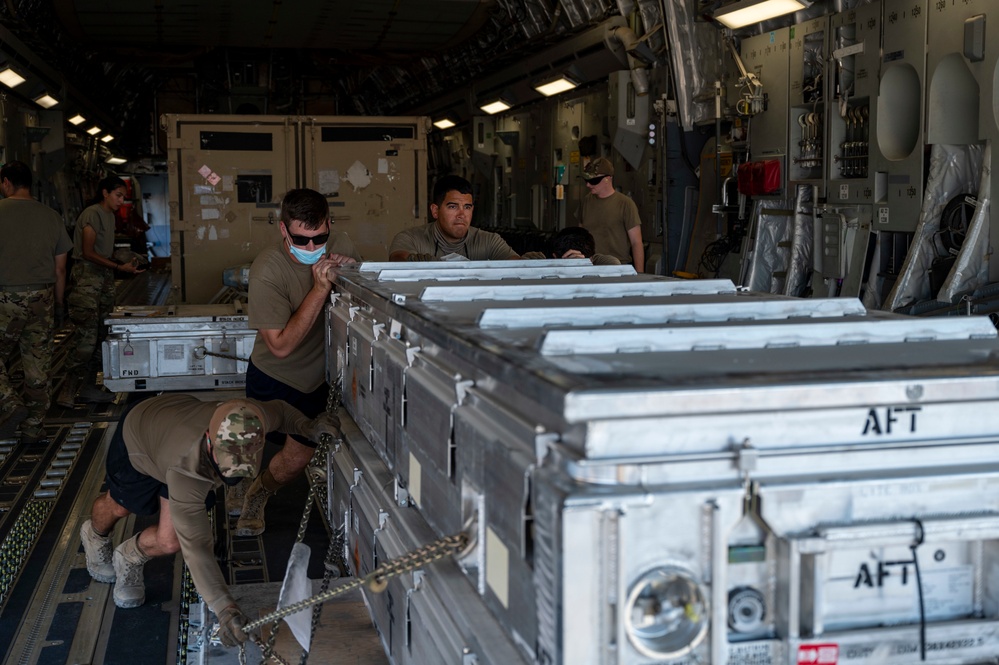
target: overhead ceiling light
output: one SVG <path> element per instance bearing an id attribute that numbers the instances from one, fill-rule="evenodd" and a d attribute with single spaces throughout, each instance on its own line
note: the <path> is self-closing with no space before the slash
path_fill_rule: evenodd
<path id="1" fill-rule="evenodd" d="M 89 135 L 93 136 L 100 133 L 102 131 L 100 127 L 96 126 L 94 126 L 87 130 L 86 130 Z"/>
<path id="2" fill-rule="evenodd" d="M 557 78 L 538 83 L 533 85 L 534 89 L 543 95 L 547 97 L 559 94 L 578 87 L 578 82 L 566 75 L 559 75 Z"/>
<path id="3" fill-rule="evenodd" d="M 0 82 L 10 88 L 14 88 L 19 85 L 25 82 L 26 79 L 15 71 L 9 66 L 4 66 L 0 71 Z"/>
<path id="4" fill-rule="evenodd" d="M 68 121 L 75 126 L 82 124 L 87 119 L 83 116 L 78 114 L 69 119 Z"/>
<path id="5" fill-rule="evenodd" d="M 456 123 L 448 117 L 444 117 L 440 119 L 433 122 L 433 125 L 439 129 L 448 129 L 456 126 Z"/>
<path id="6" fill-rule="evenodd" d="M 491 115 L 511 109 L 511 105 L 502 99 L 497 99 L 480 106 L 480 109 L 486 113 Z"/>
<path id="7" fill-rule="evenodd" d="M 105 163 L 116 165 L 120 165 L 126 163 L 127 161 L 126 159 L 114 156 L 109 156 L 105 161 Z"/>
<path id="8" fill-rule="evenodd" d="M 60 102 L 55 98 L 47 93 L 42 93 L 42 94 L 34 98 L 34 102 L 43 108 L 48 109 L 55 106 Z"/>
<path id="9" fill-rule="evenodd" d="M 104 136 L 100 139 L 103 143 L 108 143 L 114 139 L 113 135 L 108 134 Z"/>
<path id="10" fill-rule="evenodd" d="M 780 16 L 807 8 L 812 3 L 808 0 L 738 0 L 738 1 L 721 7 L 714 12 L 714 19 L 731 29 L 737 29 L 748 25 L 755 24 Z"/>

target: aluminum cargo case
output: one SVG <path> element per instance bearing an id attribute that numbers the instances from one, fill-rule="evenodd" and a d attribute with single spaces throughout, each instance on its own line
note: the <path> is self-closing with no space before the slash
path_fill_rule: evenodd
<path id="1" fill-rule="evenodd" d="M 117 307 L 105 321 L 109 333 L 102 344 L 104 384 L 116 392 L 237 388 L 245 386 L 245 374 L 257 331 L 248 328 L 248 316 L 244 302 L 237 301 L 229 304 L 200 305 L 138 306 Z"/>
<path id="2" fill-rule="evenodd" d="M 462 560 L 428 568 L 428 578 L 457 566 L 524 658 L 537 663 L 885 664 L 994 662 L 999 650 L 999 338 L 987 318 L 918 319 L 865 310 L 856 299 L 796 299 L 738 291 L 727 280 L 677 281 L 569 260 L 446 264 L 366 264 L 341 271 L 327 316 L 329 376 L 344 376 L 344 405 L 367 439 L 348 442 L 354 455 L 379 460 L 385 480 L 369 488 L 426 522 L 437 536 L 466 530 L 477 544 Z M 418 533 L 396 531 L 391 518 L 383 526 L 405 549 L 422 544 Z M 389 615 L 385 598 L 369 597 L 376 622 Z M 478 662 L 503 662 L 478 653 Z"/>

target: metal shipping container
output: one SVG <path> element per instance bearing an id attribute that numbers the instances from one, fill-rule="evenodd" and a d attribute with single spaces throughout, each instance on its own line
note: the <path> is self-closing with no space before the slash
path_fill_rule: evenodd
<path id="1" fill-rule="evenodd" d="M 109 318 L 104 320 L 109 332 L 102 344 L 104 385 L 117 392 L 238 388 L 245 386 L 245 375 L 256 334 L 255 330 L 248 328 L 248 317 L 244 303 L 238 301 L 228 304 L 204 305 L 135 306 L 117 307 Z"/>
<path id="2" fill-rule="evenodd" d="M 389 243 L 400 230 L 423 223 L 427 212 L 426 139 L 427 118 L 422 117 L 278 116 L 164 115 L 160 121 L 168 136 L 168 173 L 173 297 L 177 302 L 207 303 L 222 286 L 225 269 L 252 262 L 261 249 L 279 241 L 280 200 L 288 189 L 306 187 L 320 191 L 329 201 L 335 232 L 346 232 L 365 260 L 387 260 Z"/>
<path id="3" fill-rule="evenodd" d="M 424 593 L 436 616 L 490 616 L 478 627 L 431 621 L 420 625 L 421 640 L 438 644 L 439 663 L 798 665 L 802 663 L 886 664 L 995 662 L 999 647 L 999 340 L 989 319 L 973 317 L 918 319 L 865 310 L 856 299 L 797 299 L 740 291 L 726 280 L 679 281 L 574 260 L 443 264 L 366 264 L 341 271 L 327 316 L 329 376 L 343 376 L 346 442 L 332 458 L 331 520 L 347 531 L 346 557 L 361 575 L 386 558 L 440 536 L 465 531 L 474 544 L 460 556 L 419 571 L 421 588 L 467 587 L 449 598 Z M 367 593 L 367 601 L 393 663 L 426 663 L 395 630 L 409 624 L 415 576 L 404 576 L 391 594 Z M 515 660 L 495 646 L 510 642 L 520 651 Z"/>

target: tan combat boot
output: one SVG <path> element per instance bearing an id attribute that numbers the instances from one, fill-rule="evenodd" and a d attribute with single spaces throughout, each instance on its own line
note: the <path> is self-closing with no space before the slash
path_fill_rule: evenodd
<path id="1" fill-rule="evenodd" d="M 75 408 L 76 395 L 81 382 L 78 377 L 71 376 L 67 376 L 64 380 L 60 390 L 55 400 L 56 404 L 62 407 L 69 409 Z"/>
<path id="2" fill-rule="evenodd" d="M 116 580 L 113 592 L 113 599 L 118 608 L 133 608 L 142 605 L 145 599 L 143 566 L 150 558 L 143 553 L 138 545 L 138 534 L 115 548 L 113 556 L 113 565 L 116 576 Z"/>
<path id="3" fill-rule="evenodd" d="M 80 531 L 81 541 L 85 552 L 87 569 L 92 578 L 98 582 L 107 583 L 115 583 L 116 576 L 113 561 L 113 551 L 109 535 L 102 537 L 93 529 L 92 521 L 88 519 L 83 524 Z"/>
<path id="4" fill-rule="evenodd" d="M 267 468 L 253 482 L 247 490 L 239 518 L 236 525 L 236 536 L 256 536 L 262 534 L 265 528 L 264 514 L 267 501 L 282 485 L 275 480 Z"/>
<path id="5" fill-rule="evenodd" d="M 237 516 L 241 514 L 242 508 L 248 489 L 254 481 L 249 478 L 242 478 L 239 483 L 233 486 L 227 486 L 225 490 L 225 501 L 228 515 Z"/>

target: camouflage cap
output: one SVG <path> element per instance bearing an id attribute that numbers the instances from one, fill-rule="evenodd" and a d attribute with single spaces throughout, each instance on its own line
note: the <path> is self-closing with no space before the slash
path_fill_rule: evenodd
<path id="1" fill-rule="evenodd" d="M 236 399 L 222 403 L 213 413 L 208 430 L 217 464 L 223 476 L 228 478 L 255 477 L 260 470 L 266 432 L 266 425 L 263 413 L 257 404 L 243 399 Z"/>
<path id="2" fill-rule="evenodd" d="M 589 162 L 584 168 L 581 176 L 586 179 L 614 175 L 614 168 L 612 163 L 608 158 L 600 157 Z"/>

